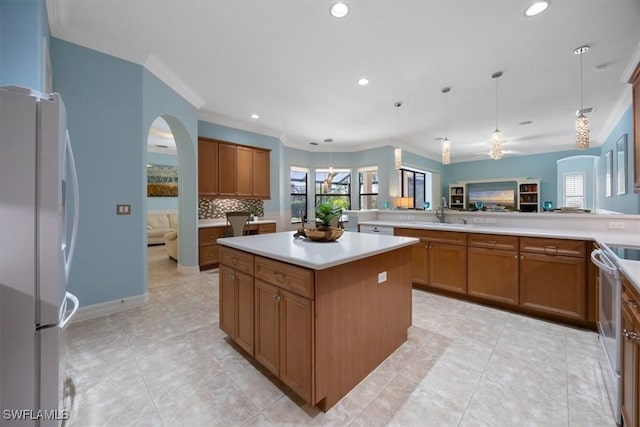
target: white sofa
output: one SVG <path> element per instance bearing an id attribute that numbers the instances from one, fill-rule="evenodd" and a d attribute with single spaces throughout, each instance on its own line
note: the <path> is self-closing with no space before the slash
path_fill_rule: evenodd
<path id="1" fill-rule="evenodd" d="M 178 236 L 177 231 L 173 231 L 166 233 L 163 237 L 164 242 L 166 247 L 167 255 L 171 258 L 177 261 L 178 259 Z"/>
<path id="2" fill-rule="evenodd" d="M 165 242 L 163 235 L 173 231 L 177 231 L 178 227 L 178 213 L 147 213 L 147 245 L 164 244 Z"/>

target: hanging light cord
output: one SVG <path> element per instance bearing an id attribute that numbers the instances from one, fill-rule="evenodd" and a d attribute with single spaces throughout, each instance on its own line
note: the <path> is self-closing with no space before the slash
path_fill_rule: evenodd
<path id="1" fill-rule="evenodd" d="M 582 114 L 583 106 L 583 63 L 582 65 L 583 59 L 583 55 L 582 53 L 578 56 L 580 56 L 580 95 L 581 99 L 580 108 L 580 114 Z"/>
<path id="2" fill-rule="evenodd" d="M 445 92 L 444 100 L 445 106 L 445 139 L 447 139 L 447 93 Z"/>
<path id="3" fill-rule="evenodd" d="M 496 97 L 495 101 L 496 119 L 496 131 L 498 131 L 499 130 L 498 125 L 498 78 L 500 77 L 496 77 L 495 79 L 496 83 Z"/>

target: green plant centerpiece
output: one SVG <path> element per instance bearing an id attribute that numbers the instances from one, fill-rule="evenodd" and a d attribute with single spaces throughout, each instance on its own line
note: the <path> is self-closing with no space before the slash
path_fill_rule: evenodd
<path id="1" fill-rule="evenodd" d="M 310 240 L 322 242 L 331 242 L 336 240 L 342 235 L 344 231 L 342 228 L 332 227 L 332 221 L 339 217 L 342 212 L 341 206 L 335 206 L 329 203 L 321 203 L 316 206 L 316 219 L 319 223 L 316 228 L 300 229 L 294 234 L 294 238 L 304 237 Z"/>
<path id="2" fill-rule="evenodd" d="M 316 219 L 320 221 L 318 228 L 331 228 L 331 222 L 336 218 L 341 216 L 342 209 L 329 203 L 321 203 L 316 206 Z"/>

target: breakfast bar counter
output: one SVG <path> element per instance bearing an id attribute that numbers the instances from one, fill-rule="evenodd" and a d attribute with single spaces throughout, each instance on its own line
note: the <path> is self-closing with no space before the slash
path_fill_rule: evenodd
<path id="1" fill-rule="evenodd" d="M 220 327 L 236 344 L 277 377 L 308 403 L 326 411 L 334 405 L 407 340 L 407 330 L 411 324 L 411 246 L 419 240 L 409 237 L 383 236 L 346 232 L 336 242 L 316 242 L 293 238 L 293 231 L 272 234 L 225 238 L 217 240 L 220 247 Z"/>

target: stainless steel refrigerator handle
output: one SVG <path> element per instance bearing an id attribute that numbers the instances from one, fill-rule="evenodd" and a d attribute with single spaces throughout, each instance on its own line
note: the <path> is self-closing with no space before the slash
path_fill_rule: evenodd
<path id="1" fill-rule="evenodd" d="M 62 318 L 59 323 L 58 327 L 61 329 L 65 328 L 69 321 L 73 318 L 77 311 L 79 307 L 79 301 L 77 297 L 70 292 L 66 292 L 65 299 L 65 307 L 66 305 L 66 300 L 69 300 L 74 303 L 74 305 L 71 311 L 67 316 Z"/>
<path id="2" fill-rule="evenodd" d="M 69 250 L 65 260 L 65 276 L 66 282 L 68 285 L 68 279 L 72 260 L 74 254 L 77 236 L 79 216 L 79 191 L 77 174 L 76 165 L 70 141 L 68 130 L 67 129 L 65 136 L 65 150 L 70 162 L 71 180 L 73 192 L 73 205 L 74 209 L 73 216 L 73 222 L 70 241 Z"/>
<path id="3" fill-rule="evenodd" d="M 610 264 L 610 262 L 601 249 L 596 249 L 591 252 L 591 259 L 593 263 L 601 269 L 606 271 L 609 275 L 614 275 L 617 269 L 614 265 L 609 265 L 603 260 L 607 260 Z"/>

